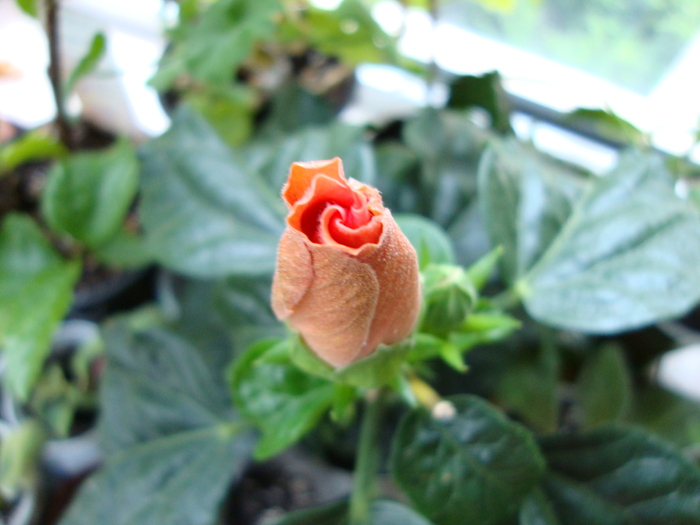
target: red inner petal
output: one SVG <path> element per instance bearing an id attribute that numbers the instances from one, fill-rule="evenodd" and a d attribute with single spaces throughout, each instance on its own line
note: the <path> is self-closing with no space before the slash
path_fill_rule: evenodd
<path id="1" fill-rule="evenodd" d="M 307 236 L 313 243 L 336 245 L 357 249 L 368 243 L 374 244 L 378 243 L 382 230 L 382 223 L 372 215 L 367 206 L 367 196 L 360 191 L 356 191 L 343 183 L 323 175 L 315 177 L 312 196 L 306 201 L 295 206 L 289 218 L 289 223 Z"/>

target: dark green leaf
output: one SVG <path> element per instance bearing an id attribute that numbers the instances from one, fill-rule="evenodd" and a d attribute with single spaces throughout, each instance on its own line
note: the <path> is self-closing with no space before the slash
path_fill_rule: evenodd
<path id="1" fill-rule="evenodd" d="M 530 493 L 525 499 L 519 513 L 519 525 L 561 525 L 551 503 L 541 489 L 537 488 Z"/>
<path id="2" fill-rule="evenodd" d="M 319 95 L 311 93 L 295 82 L 290 82 L 275 93 L 269 117 L 264 121 L 268 133 L 292 133 L 310 126 L 321 126 L 331 124 L 336 112 L 331 106 L 329 101 Z"/>
<path id="3" fill-rule="evenodd" d="M 106 39 L 104 33 L 97 33 L 93 38 L 86 53 L 81 59 L 71 74 L 64 88 L 64 93 L 68 95 L 73 91 L 78 81 L 93 71 L 97 66 L 104 55 L 106 48 Z"/>
<path id="4" fill-rule="evenodd" d="M 479 169 L 479 193 L 481 213 L 494 246 L 503 246 L 504 254 L 501 260 L 503 278 L 512 284 L 529 269 L 542 255 L 570 216 L 574 202 L 581 194 L 582 184 L 572 173 L 550 162 L 530 149 L 523 146 L 514 139 L 494 141 L 482 157 Z"/>
<path id="5" fill-rule="evenodd" d="M 50 173 L 42 198 L 42 211 L 49 225 L 57 231 L 67 233 L 76 239 L 92 247 L 98 247 L 111 239 L 120 229 L 138 188 L 138 163 L 132 148 L 126 141 L 122 141 L 105 152 L 75 154 L 58 163 Z"/>
<path id="6" fill-rule="evenodd" d="M 110 458 L 104 466 L 83 485 L 77 497 L 59 524 L 64 525 L 158 525 L 169 524 L 210 525 L 216 522 L 218 506 L 231 482 L 239 478 L 248 462 L 251 441 L 238 436 L 232 425 L 220 424 L 215 426 L 175 434 L 137 445 Z"/>
<path id="7" fill-rule="evenodd" d="M 105 243 L 94 249 L 93 253 L 99 261 L 113 267 L 126 268 L 137 268 L 145 266 L 153 262 L 155 257 L 149 252 L 149 247 L 143 236 L 131 233 L 124 229 L 121 229 Z"/>
<path id="8" fill-rule="evenodd" d="M 573 124 L 581 124 L 589 126 L 602 138 L 627 145 L 644 145 L 649 142 L 648 137 L 641 131 L 633 125 L 610 110 L 596 109 L 580 108 L 566 115 L 566 122 Z"/>
<path id="9" fill-rule="evenodd" d="M 49 350 L 53 334 L 71 304 L 74 286 L 79 277 L 81 267 L 79 261 L 64 261 L 49 243 L 37 225 L 27 216 L 9 213 L 4 220 L 0 234 L 0 345 L 3 351 L 6 367 L 4 382 L 19 399 L 26 400 L 34 383 L 38 377 Z"/>
<path id="10" fill-rule="evenodd" d="M 370 525 L 431 525 L 431 522 L 424 517 L 408 507 L 395 501 L 383 500 L 377 500 L 372 503 L 370 511 Z"/>
<path id="11" fill-rule="evenodd" d="M 495 395 L 501 405 L 514 412 L 535 429 L 542 432 L 552 432 L 557 429 L 559 413 L 558 384 L 559 376 L 559 359 L 555 348 L 548 344 L 544 343 L 539 348 L 517 357 L 504 371 L 496 388 Z"/>
<path id="12" fill-rule="evenodd" d="M 491 118 L 491 127 L 501 133 L 511 132 L 510 119 L 510 105 L 501 83 L 500 73 L 494 71 L 479 77 L 475 76 L 467 76 L 459 77 L 452 83 L 448 103 L 449 107 L 461 109 L 477 106 L 487 111 Z"/>
<path id="13" fill-rule="evenodd" d="M 690 205 L 676 196 L 673 182 L 658 157 L 632 152 L 624 156 L 614 171 L 596 182 L 579 202 L 558 236 L 519 285 L 528 313 L 543 323 L 574 330 L 601 333 L 618 332 L 682 314 L 700 300 L 700 217 Z"/>
<path id="14" fill-rule="evenodd" d="M 581 435 L 564 435 L 541 439 L 541 445 L 551 470 L 556 474 L 548 476 L 545 486 L 546 492 L 553 502 L 563 525 L 580 525 L 593 523 L 625 525 L 635 523 L 654 525 L 696 525 L 700 511 L 700 471 L 676 452 L 669 444 L 638 430 L 618 428 L 608 428 Z"/>
<path id="15" fill-rule="evenodd" d="M 613 345 L 607 345 L 594 352 L 588 353 L 578 378 L 578 384 L 582 413 L 582 423 L 585 428 L 591 428 L 604 422 L 617 421 L 624 416 L 632 399 L 632 386 L 630 374 L 621 349 Z"/>
<path id="16" fill-rule="evenodd" d="M 649 386 L 645 388 L 636 390 L 631 411 L 628 416 L 628 420 L 636 424 L 643 425 L 652 431 L 662 436 L 678 447 L 691 447 L 700 443 L 700 403 L 684 398 L 657 386 Z"/>
<path id="17" fill-rule="evenodd" d="M 294 366 L 290 359 L 289 341 L 267 340 L 253 345 L 236 363 L 231 376 L 231 386 L 235 402 L 243 415 L 261 429 L 263 435 L 255 451 L 256 458 L 263 459 L 273 456 L 296 442 L 314 427 L 321 417 L 332 405 L 335 393 L 333 384 L 318 377 L 306 374 Z"/>
<path id="18" fill-rule="evenodd" d="M 104 334 L 106 345 L 107 367 L 102 381 L 100 429 L 105 447 L 109 453 L 164 436 L 214 426 L 231 420 L 233 416 L 223 370 L 205 362 L 205 354 L 213 352 L 215 348 L 196 348 L 188 340 L 162 328 L 150 328 L 146 330 L 133 330 L 124 320 L 108 324 Z"/>
<path id="19" fill-rule="evenodd" d="M 67 151 L 60 141 L 50 136 L 46 135 L 44 131 L 34 130 L 23 135 L 19 138 L 7 144 L 0 145 L 0 176 L 5 173 L 27 162 L 55 158 L 59 158 L 65 155 Z"/>
<path id="20" fill-rule="evenodd" d="M 526 495 L 534 488 L 544 468 L 544 462 L 531 435 L 526 429 L 511 421 L 486 402 L 474 396 L 463 395 L 450 398 L 437 405 L 432 414 L 423 408 L 414 409 L 406 415 L 401 423 L 394 440 L 391 461 L 396 482 L 417 508 L 439 525 L 485 525 L 494 524 L 516 513 Z"/>
<path id="21" fill-rule="evenodd" d="M 451 242 L 442 228 L 432 221 L 419 215 L 409 214 L 397 214 L 394 217 L 400 228 L 409 240 L 415 249 L 418 255 L 420 269 L 423 270 L 430 264 L 454 264 L 454 255 Z"/>
<path id="22" fill-rule="evenodd" d="M 186 108 L 182 108 L 174 117 L 172 127 L 168 133 L 144 146 L 141 197 L 141 216 L 149 249 L 160 262 L 168 267 L 192 276 L 212 278 L 235 274 L 263 274 L 273 272 L 277 242 L 282 231 L 284 210 L 280 199 L 259 179 L 241 165 L 202 118 Z"/>

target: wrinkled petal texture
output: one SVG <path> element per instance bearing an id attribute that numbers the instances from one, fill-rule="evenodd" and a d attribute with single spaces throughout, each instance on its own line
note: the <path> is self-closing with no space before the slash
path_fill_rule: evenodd
<path id="1" fill-rule="evenodd" d="M 286 320 L 299 331 L 308 346 L 322 359 L 335 367 L 343 367 L 370 354 L 381 344 L 394 344 L 408 336 L 416 323 L 420 302 L 420 289 L 416 252 L 401 231 L 388 210 L 383 207 L 380 195 L 375 189 L 344 177 L 340 159 L 293 164 L 282 195 L 290 209 L 286 229 L 279 244 L 276 270 L 273 283 L 272 307 L 278 317 Z"/>

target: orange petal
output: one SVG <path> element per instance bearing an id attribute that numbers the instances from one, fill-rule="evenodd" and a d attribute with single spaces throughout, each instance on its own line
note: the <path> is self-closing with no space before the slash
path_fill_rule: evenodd
<path id="1" fill-rule="evenodd" d="M 346 182 L 342 165 L 341 159 L 337 157 L 330 160 L 326 160 L 305 162 L 296 162 L 291 165 L 289 177 L 282 191 L 282 196 L 290 207 L 293 207 L 296 202 L 303 197 L 316 175 L 321 174 L 325 175 L 340 182 Z"/>
<path id="2" fill-rule="evenodd" d="M 313 280 L 314 275 L 311 256 L 301 235 L 288 227 L 283 234 L 278 246 L 276 268 L 273 279 L 272 292 L 272 308 L 277 317 L 282 320 L 290 316 L 297 304 L 302 300 Z"/>

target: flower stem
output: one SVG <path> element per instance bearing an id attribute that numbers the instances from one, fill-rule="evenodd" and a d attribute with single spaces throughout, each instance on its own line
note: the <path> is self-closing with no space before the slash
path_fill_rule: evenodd
<path id="1" fill-rule="evenodd" d="M 380 449 L 378 445 L 378 437 L 386 396 L 386 392 L 383 388 L 368 396 L 363 416 L 357 453 L 349 513 L 349 525 L 368 525 L 370 516 L 370 506 L 376 490 L 376 479 L 380 463 Z"/>
<path id="2" fill-rule="evenodd" d="M 49 75 L 56 106 L 56 123 L 61 141 L 68 149 L 72 149 L 73 145 L 73 140 L 71 128 L 68 118 L 65 112 L 63 87 L 61 75 L 59 31 L 58 10 L 59 8 L 57 0 L 46 0 L 47 33 L 48 37 L 50 58 L 49 69 Z"/>

